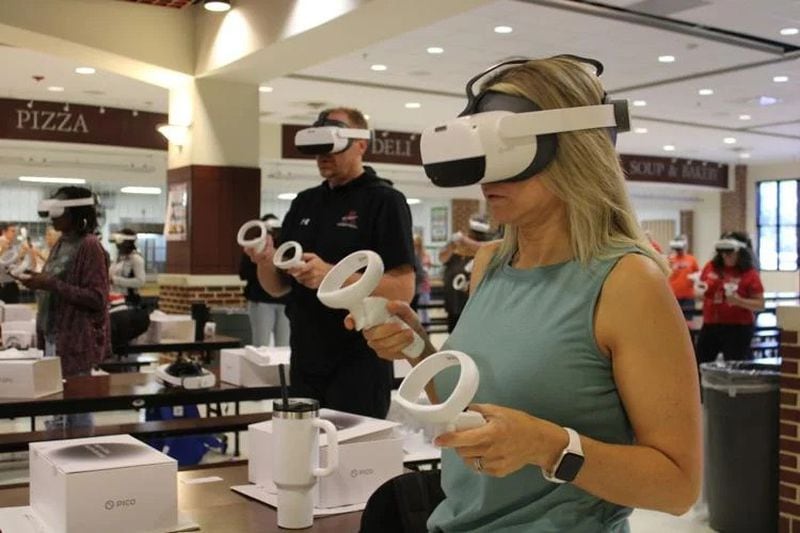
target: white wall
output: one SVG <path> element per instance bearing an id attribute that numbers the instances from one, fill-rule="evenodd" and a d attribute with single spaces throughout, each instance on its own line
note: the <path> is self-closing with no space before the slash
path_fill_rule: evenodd
<path id="1" fill-rule="evenodd" d="M 771 180 L 800 179 L 800 161 L 779 164 L 763 165 L 753 165 L 748 167 L 747 194 L 747 229 L 750 235 L 756 236 L 756 207 L 755 202 L 756 184 L 760 181 Z M 762 272 L 761 276 L 766 291 L 783 291 L 796 292 L 800 291 L 800 272 Z"/>

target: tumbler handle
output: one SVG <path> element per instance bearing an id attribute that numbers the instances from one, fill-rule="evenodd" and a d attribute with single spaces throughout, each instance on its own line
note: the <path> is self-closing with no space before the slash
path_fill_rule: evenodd
<path id="1" fill-rule="evenodd" d="M 327 466 L 323 467 L 314 468 L 313 475 L 317 477 L 324 477 L 329 475 L 337 469 L 339 460 L 338 445 L 338 436 L 336 428 L 333 423 L 327 420 L 319 418 L 312 419 L 312 425 L 324 431 L 327 437 Z"/>

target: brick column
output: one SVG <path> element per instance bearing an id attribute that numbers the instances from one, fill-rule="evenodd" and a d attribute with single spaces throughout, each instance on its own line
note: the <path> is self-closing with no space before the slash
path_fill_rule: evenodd
<path id="1" fill-rule="evenodd" d="M 782 358 L 780 396 L 779 463 L 780 467 L 779 482 L 779 507 L 780 511 L 779 526 L 780 533 L 800 532 L 800 430 L 800 339 L 800 307 L 777 307 L 778 325 L 781 329 L 780 354 Z"/>
<path id="2" fill-rule="evenodd" d="M 190 313 L 192 302 L 199 301 L 205 302 L 210 308 L 242 308 L 247 305 L 243 293 L 244 282 L 239 281 L 236 276 L 221 276 L 181 275 L 161 274 L 159 278 L 159 309 L 165 313 L 186 314 Z"/>
<path id="3" fill-rule="evenodd" d="M 478 212 L 480 208 L 480 203 L 478 200 L 466 199 L 454 199 L 451 201 L 452 213 L 452 233 L 460 231 L 466 234 L 469 232 L 469 220 L 470 216 Z"/>
<path id="4" fill-rule="evenodd" d="M 691 253 L 694 254 L 695 247 L 694 234 L 694 211 L 690 210 L 680 210 L 680 222 L 679 233 L 686 236 L 688 243 L 688 248 L 687 253 Z"/>
<path id="5" fill-rule="evenodd" d="M 734 186 L 734 190 L 721 193 L 720 226 L 722 232 L 739 231 L 747 231 L 746 219 L 747 207 L 746 208 L 747 186 L 747 166 L 741 165 L 737 165 L 735 169 Z"/>

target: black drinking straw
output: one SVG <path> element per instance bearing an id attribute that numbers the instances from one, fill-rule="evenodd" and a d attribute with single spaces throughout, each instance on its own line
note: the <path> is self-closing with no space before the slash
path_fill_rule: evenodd
<path id="1" fill-rule="evenodd" d="M 286 383 L 284 364 L 278 364 L 279 372 L 279 376 L 280 382 L 283 407 L 284 410 L 288 410 L 288 389 Z"/>

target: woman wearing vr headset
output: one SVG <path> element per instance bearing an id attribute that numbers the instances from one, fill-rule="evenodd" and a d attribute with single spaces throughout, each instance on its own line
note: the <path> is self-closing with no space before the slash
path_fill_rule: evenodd
<path id="1" fill-rule="evenodd" d="M 442 186 L 480 183 L 492 218 L 506 227 L 503 242 L 484 245 L 476 255 L 468 304 L 444 348 L 463 351 L 474 359 L 481 377 L 473 406 L 487 421 L 482 427 L 439 435 L 434 443 L 442 447 L 442 487 L 446 497 L 428 518 L 429 531 L 485 531 L 568 532 L 628 531 L 627 518 L 634 506 L 681 514 L 694 505 L 700 489 L 701 441 L 697 374 L 687 327 L 667 281 L 668 266 L 647 242 L 637 223 L 625 189 L 624 177 L 608 127 L 625 127 L 626 105 L 607 101 L 599 79 L 601 63 L 569 55 L 541 60 L 518 60 L 504 64 L 476 95 L 470 87 L 487 73 L 475 77 L 468 86 L 469 105 L 458 119 L 426 129 L 422 136 L 423 162 L 433 182 Z M 393 323 L 364 331 L 370 345 L 382 358 L 397 359 L 411 335 Z M 435 381 L 435 394 L 444 399 L 454 389 L 456 376 L 441 373 Z M 424 336 L 414 313 L 400 302 L 392 302 L 389 308 Z M 423 357 L 434 352 L 429 343 Z"/>
<path id="2" fill-rule="evenodd" d="M 92 367 L 108 355 L 109 347 L 109 321 L 107 305 L 109 286 L 107 254 L 94 233 L 98 226 L 94 196 L 89 189 L 78 187 L 62 187 L 51 199 L 43 201 L 39 208 L 40 216 L 49 217 L 55 229 L 62 235 L 52 249 L 41 273 L 30 273 L 20 280 L 29 289 L 37 291 L 37 327 L 38 345 L 44 348 L 45 356 L 57 356 L 61 358 L 62 372 L 65 377 L 89 374 Z M 55 424 L 78 425 L 92 425 L 91 414 L 73 414 L 57 420 Z"/>
<path id="3" fill-rule="evenodd" d="M 697 353 L 698 364 L 713 361 L 721 352 L 726 360 L 743 360 L 751 358 L 751 343 L 754 330 L 755 312 L 764 309 L 764 289 L 754 261 L 751 241 L 745 233 L 741 232 L 724 233 L 715 246 L 716 255 L 703 268 L 700 278 L 700 294 L 703 300 L 703 325 L 698 338 Z"/>
<path id="4" fill-rule="evenodd" d="M 128 227 L 111 236 L 111 240 L 115 243 L 117 250 L 117 257 L 108 270 L 112 285 L 111 292 L 125 295 L 126 303 L 133 305 L 140 305 L 141 297 L 138 291 L 145 283 L 146 279 L 145 272 L 145 260 L 138 251 L 136 245 L 136 232 Z"/>

